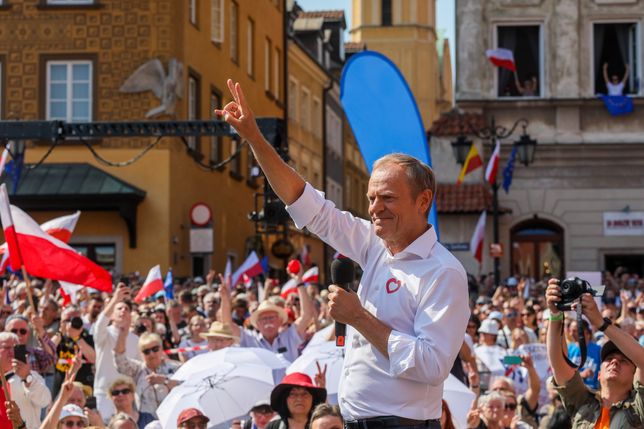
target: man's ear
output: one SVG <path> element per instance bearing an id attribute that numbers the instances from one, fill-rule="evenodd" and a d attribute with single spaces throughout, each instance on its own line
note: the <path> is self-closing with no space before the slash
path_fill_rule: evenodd
<path id="1" fill-rule="evenodd" d="M 418 196 L 416 200 L 419 205 L 419 210 L 422 214 L 423 213 L 427 212 L 432 203 L 433 195 L 432 191 L 428 189 L 424 189 L 426 190 L 421 191 Z"/>

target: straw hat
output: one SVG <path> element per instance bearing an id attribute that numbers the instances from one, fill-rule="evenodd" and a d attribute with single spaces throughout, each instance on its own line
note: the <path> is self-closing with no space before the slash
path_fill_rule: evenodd
<path id="1" fill-rule="evenodd" d="M 210 337 L 230 338 L 238 342 L 240 339 L 240 337 L 234 335 L 231 326 L 218 321 L 214 321 L 211 325 L 208 331 L 200 334 L 201 337 L 207 339 Z"/>
<path id="2" fill-rule="evenodd" d="M 253 326 L 257 327 L 257 321 L 259 317 L 263 314 L 267 312 L 276 312 L 281 320 L 281 324 L 286 323 L 288 317 L 286 312 L 283 308 L 276 305 L 269 301 L 263 301 L 259 306 L 257 310 L 250 315 L 250 321 Z"/>

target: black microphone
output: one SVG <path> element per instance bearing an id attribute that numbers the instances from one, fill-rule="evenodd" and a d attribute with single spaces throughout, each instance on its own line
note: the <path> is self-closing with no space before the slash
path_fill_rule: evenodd
<path id="1" fill-rule="evenodd" d="M 349 290 L 354 280 L 354 264 L 349 258 L 339 258 L 334 260 L 331 266 L 331 275 L 332 283 L 340 287 L 345 290 Z M 336 346 L 341 347 L 345 346 L 346 324 L 335 321 Z"/>

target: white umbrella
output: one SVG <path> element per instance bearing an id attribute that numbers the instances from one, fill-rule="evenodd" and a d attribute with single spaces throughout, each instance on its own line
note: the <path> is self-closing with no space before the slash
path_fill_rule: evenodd
<path id="1" fill-rule="evenodd" d="M 309 375 L 313 381 L 318 371 L 317 364 L 323 369 L 327 366 L 326 377 L 326 389 L 328 395 L 337 394 L 339 381 L 341 376 L 344 356 L 344 349 L 336 346 L 334 341 L 329 341 L 311 346 L 307 346 L 304 350 L 303 354 L 299 357 L 287 368 L 286 373 L 300 372 Z"/>
<path id="2" fill-rule="evenodd" d="M 176 419 L 182 410 L 193 407 L 202 411 L 210 420 L 208 424 L 211 427 L 247 413 L 256 402 L 269 398 L 274 385 L 271 372 L 266 370 L 266 366 L 261 366 L 249 364 L 235 364 L 227 362 L 221 362 L 211 370 L 211 374 L 200 379 L 193 379 L 174 388 L 158 407 L 157 414 L 164 429 L 176 429 Z"/>
<path id="3" fill-rule="evenodd" d="M 173 374 L 172 379 L 182 381 L 200 380 L 209 375 L 210 373 L 215 374 L 219 369 L 220 364 L 226 362 L 240 365 L 247 364 L 263 366 L 267 372 L 272 373 L 272 370 L 279 370 L 288 367 L 289 363 L 286 359 L 268 350 L 258 348 L 228 347 L 223 349 L 198 355 L 192 358 L 185 363 Z"/>
<path id="4" fill-rule="evenodd" d="M 470 389 L 453 375 L 449 374 L 448 378 L 444 382 L 443 398 L 447 403 L 452 414 L 453 423 L 454 423 L 457 429 L 465 429 L 467 426 L 467 414 L 476 396 Z"/>

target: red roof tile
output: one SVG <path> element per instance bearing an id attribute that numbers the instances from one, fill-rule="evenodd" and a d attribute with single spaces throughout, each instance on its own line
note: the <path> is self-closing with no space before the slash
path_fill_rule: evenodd
<path id="1" fill-rule="evenodd" d="M 459 185 L 443 183 L 439 183 L 437 189 L 436 203 L 439 214 L 454 214 L 479 213 L 484 210 L 492 212 L 493 207 L 492 194 L 488 185 L 484 184 L 463 184 Z M 499 209 L 500 213 L 509 213 L 512 211 L 508 208 L 500 207 Z"/>
<path id="2" fill-rule="evenodd" d="M 485 126 L 485 119 L 481 113 L 459 112 L 453 109 L 452 111 L 444 113 L 433 123 L 429 131 L 433 136 L 455 136 L 460 134 L 462 129 L 465 134 L 469 134 L 467 124 L 474 128 L 480 129 Z"/>
<path id="3" fill-rule="evenodd" d="M 321 10 L 317 11 L 300 11 L 298 18 L 322 18 L 334 20 L 341 20 L 345 18 L 344 10 Z"/>

